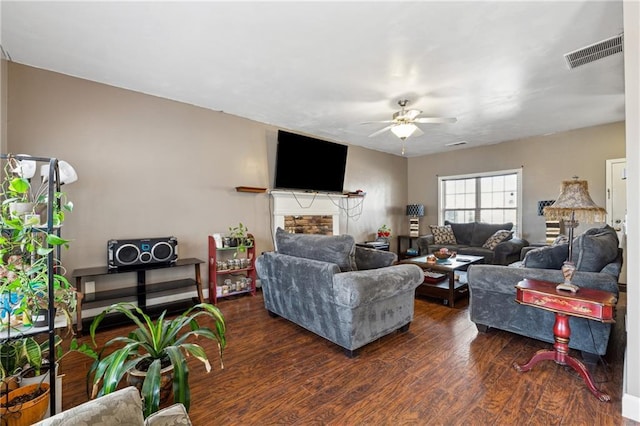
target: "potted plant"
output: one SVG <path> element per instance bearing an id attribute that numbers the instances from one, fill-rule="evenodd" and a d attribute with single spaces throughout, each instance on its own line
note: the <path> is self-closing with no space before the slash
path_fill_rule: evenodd
<path id="1" fill-rule="evenodd" d="M 253 240 L 249 237 L 248 232 L 248 228 L 240 222 L 237 226 L 230 227 L 227 235 L 231 242 L 230 247 L 237 247 L 236 254 L 240 252 L 245 252 L 247 248 L 253 245 Z"/>
<path id="2" fill-rule="evenodd" d="M 46 362 L 46 356 L 49 349 L 49 343 L 47 339 L 39 344 L 33 336 L 26 336 L 5 342 L 0 350 L 0 376 L 11 373 L 11 377 L 20 377 L 20 386 L 11 390 L 8 394 L 0 399 L 0 415 L 7 419 L 7 425 L 23 425 L 27 426 L 42 419 L 49 405 L 50 375 L 50 367 Z M 79 345 L 75 337 L 66 352 L 61 348 L 62 338 L 56 335 L 55 340 L 58 362 L 67 354 L 73 352 L 79 352 L 96 360 L 97 355 L 89 345 L 85 343 Z"/>
<path id="3" fill-rule="evenodd" d="M 117 303 L 107 308 L 95 317 L 90 327 L 90 334 L 95 347 L 95 332 L 106 315 L 113 312 L 123 314 L 137 326 L 126 336 L 119 336 L 109 340 L 99 352 L 99 357 L 93 364 L 90 370 L 93 384 L 92 398 L 110 393 L 116 390 L 120 382 L 127 376 L 127 380 L 138 387 L 144 400 L 144 413 L 145 417 L 158 410 L 161 402 L 161 391 L 163 386 L 162 373 L 168 372 L 173 376 L 167 379 L 171 386 L 174 402 L 182 402 L 188 411 L 191 400 L 188 378 L 187 355 L 192 355 L 204 364 L 206 372 L 210 372 L 211 366 L 204 348 L 192 340 L 201 337 L 215 341 L 217 345 L 221 368 L 223 368 L 222 355 L 226 344 L 224 316 L 216 306 L 206 303 L 202 303 L 195 305 L 173 319 L 167 319 L 165 310 L 155 322 L 141 309 L 130 303 Z M 214 328 L 202 325 L 198 321 L 199 316 L 214 321 Z M 141 383 L 131 377 L 137 375 L 133 368 L 145 373 Z M 108 350 L 117 347 L 112 351 Z"/>
<path id="4" fill-rule="evenodd" d="M 379 239 L 383 239 L 388 241 L 391 235 L 391 229 L 385 224 L 384 224 L 378 228 L 377 233 L 377 238 Z"/>

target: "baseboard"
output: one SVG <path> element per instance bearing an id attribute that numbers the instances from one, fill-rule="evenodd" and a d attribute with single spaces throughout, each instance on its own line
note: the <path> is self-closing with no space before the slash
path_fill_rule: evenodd
<path id="1" fill-rule="evenodd" d="M 625 348 L 625 356 L 623 370 L 623 394 L 621 402 L 622 402 L 622 416 L 633 421 L 640 422 L 640 398 L 631 394 L 627 393 L 627 351 Z"/>

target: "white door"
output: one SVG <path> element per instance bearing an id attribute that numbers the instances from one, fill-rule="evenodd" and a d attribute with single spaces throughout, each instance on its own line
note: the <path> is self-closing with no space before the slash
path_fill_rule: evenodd
<path id="1" fill-rule="evenodd" d="M 606 160 L 606 186 L 607 190 L 606 199 L 607 223 L 617 231 L 620 242 L 620 247 L 622 247 L 624 256 L 622 269 L 619 281 L 621 283 L 626 283 L 626 204 L 626 158 L 616 159 Z"/>

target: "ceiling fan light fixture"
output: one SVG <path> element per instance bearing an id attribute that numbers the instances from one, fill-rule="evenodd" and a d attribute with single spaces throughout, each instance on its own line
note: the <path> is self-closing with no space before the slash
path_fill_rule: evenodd
<path id="1" fill-rule="evenodd" d="M 403 123 L 392 127 L 391 130 L 397 137 L 403 140 L 410 136 L 417 130 L 417 126 L 411 123 Z"/>

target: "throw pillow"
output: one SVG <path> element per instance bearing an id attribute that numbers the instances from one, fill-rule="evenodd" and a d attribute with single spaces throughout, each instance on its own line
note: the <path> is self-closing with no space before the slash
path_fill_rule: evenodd
<path id="1" fill-rule="evenodd" d="M 567 244 L 568 242 L 569 241 L 567 236 L 562 234 L 559 234 L 554 240 L 551 245 L 553 246 L 561 244 Z"/>
<path id="2" fill-rule="evenodd" d="M 457 244 L 456 239 L 451 226 L 447 225 L 442 226 L 430 225 L 430 229 L 432 234 L 434 238 L 434 244 L 439 245 L 453 244 Z"/>
<path id="3" fill-rule="evenodd" d="M 591 228 L 574 240 L 573 247 L 573 260 L 578 271 L 599 272 L 608 264 L 612 262 L 617 258 L 619 242 L 617 235 L 614 229 L 607 224 L 601 228 Z"/>
<path id="4" fill-rule="evenodd" d="M 513 228 L 513 223 L 509 222 L 502 224 L 492 224 L 477 222 L 475 225 L 473 232 L 473 235 L 471 239 L 470 245 L 474 247 L 481 247 L 496 231 L 500 230 L 504 230 L 511 231 Z"/>
<path id="5" fill-rule="evenodd" d="M 507 240 L 511 239 L 512 231 L 502 230 L 498 230 L 491 236 L 485 242 L 482 247 L 492 250 L 500 243 Z"/>
<path id="6" fill-rule="evenodd" d="M 335 235 L 331 236 L 311 234 L 294 234 L 285 232 L 282 228 L 278 228 L 276 232 L 276 246 L 278 253 L 298 257 L 333 263 L 338 265 L 342 272 L 352 271 L 357 269 L 355 262 L 355 241 L 353 237 L 349 235 Z"/>
<path id="7" fill-rule="evenodd" d="M 560 244 L 553 246 L 545 246 L 528 251 L 525 256 L 523 262 L 523 266 L 527 268 L 554 269 L 559 270 L 567 259 L 568 255 L 568 244 Z"/>

